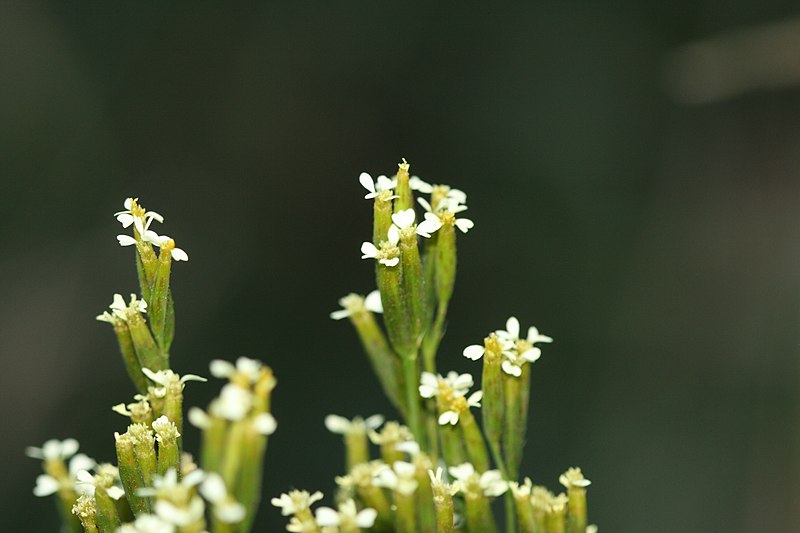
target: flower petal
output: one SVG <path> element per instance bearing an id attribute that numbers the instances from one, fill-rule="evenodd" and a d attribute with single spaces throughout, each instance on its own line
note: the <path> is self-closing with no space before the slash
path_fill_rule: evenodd
<path id="1" fill-rule="evenodd" d="M 383 313 L 383 308 L 379 290 L 374 290 L 365 297 L 364 304 L 365 308 L 375 313 Z"/>
<path id="2" fill-rule="evenodd" d="M 460 219 L 456 219 L 455 224 L 463 233 L 467 233 L 471 229 L 474 227 L 474 223 L 471 219 L 461 218 Z"/>
<path id="3" fill-rule="evenodd" d="M 173 260 L 178 261 L 188 261 L 189 259 L 188 254 L 183 250 L 179 248 L 174 248 L 170 251 Z"/>
<path id="4" fill-rule="evenodd" d="M 117 239 L 120 245 L 122 246 L 126 246 L 135 245 L 137 241 L 136 240 L 136 239 L 131 236 L 127 235 L 117 235 Z"/>
<path id="5" fill-rule="evenodd" d="M 463 355 L 469 359 L 474 361 L 480 359 L 484 355 L 485 351 L 485 347 L 483 345 L 479 345 L 471 345 L 467 347 L 463 350 Z"/>
<path id="6" fill-rule="evenodd" d="M 375 258 L 378 254 L 378 250 L 374 244 L 370 242 L 363 242 L 361 246 L 362 259 L 371 258 Z"/>
<path id="7" fill-rule="evenodd" d="M 344 318 L 348 317 L 352 314 L 350 310 L 346 309 L 341 309 L 330 313 L 329 317 L 335 320 L 340 320 Z"/>

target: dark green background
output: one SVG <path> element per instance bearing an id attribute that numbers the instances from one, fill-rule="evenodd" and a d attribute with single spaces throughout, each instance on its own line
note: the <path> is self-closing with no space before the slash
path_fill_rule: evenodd
<path id="1" fill-rule="evenodd" d="M 164 228 L 192 258 L 173 269 L 178 323 L 172 358 L 177 371 L 206 374 L 209 359 L 245 355 L 265 360 L 278 374 L 273 410 L 280 426 L 268 449 L 264 500 L 292 487 L 323 490 L 329 498 L 343 459 L 340 441 L 322 428 L 325 414 L 392 414 L 370 373 L 351 329 L 326 317 L 343 293 L 372 290 L 372 264 L 359 259 L 359 244 L 370 236 L 370 206 L 356 180 L 359 172 L 389 173 L 403 156 L 421 177 L 467 190 L 475 229 L 460 241 L 459 279 L 440 366 L 477 372 L 459 353 L 513 314 L 557 339 L 535 366 L 530 437 L 523 471 L 554 489 L 564 468 L 579 464 L 591 480 L 590 517 L 604 532 L 785 531 L 800 529 L 800 469 L 798 327 L 800 308 L 800 91 L 791 86 L 696 106 L 679 103 L 665 89 L 665 62 L 676 46 L 719 33 L 785 19 L 798 13 L 778 2 L 675 2 L 647 9 L 638 3 L 552 3 L 505 9 L 444 4 L 415 9 L 371 1 L 337 9 L 304 3 L 292 7 L 172 6 L 159 2 L 3 2 L 0 6 L 0 240 L 0 343 L 3 401 L 3 531 L 55 531 L 53 504 L 30 495 L 40 465 L 22 456 L 23 447 L 55 437 L 77 436 L 86 452 L 102 460 L 112 459 L 113 431 L 123 431 L 126 422 L 108 408 L 132 395 L 109 327 L 93 320 L 115 293 L 136 290 L 132 251 L 116 246 L 117 224 L 111 215 L 128 195 L 167 215 Z M 187 386 L 187 404 L 206 405 L 218 384 Z M 272 506 L 262 508 L 259 530 L 280 531 L 284 521 Z"/>

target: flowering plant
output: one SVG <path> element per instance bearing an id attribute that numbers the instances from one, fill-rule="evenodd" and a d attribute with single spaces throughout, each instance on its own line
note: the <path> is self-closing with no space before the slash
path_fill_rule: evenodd
<path id="1" fill-rule="evenodd" d="M 597 530 L 587 524 L 586 488 L 590 483 L 576 467 L 566 471 L 559 480 L 567 492 L 557 495 L 519 475 L 527 429 L 532 365 L 542 356 L 541 345 L 554 341 L 531 326 L 523 337 L 520 323 L 514 316 L 480 343 L 465 347 L 462 355 L 480 365 L 480 390 L 471 374 L 439 373 L 437 362 L 456 276 L 457 233 L 467 234 L 475 224 L 461 214 L 467 210 L 465 192 L 446 185 L 432 185 L 410 174 L 404 159 L 393 178 L 362 173 L 359 179 L 373 205 L 372 238 L 361 245 L 362 259 L 375 259 L 376 290 L 365 296 L 352 293 L 340 299 L 341 309 L 331 313 L 331 319 L 351 321 L 377 378 L 401 420 L 387 422 L 382 415 L 351 419 L 328 414 L 324 426 L 343 437 L 345 472 L 337 478 L 336 507 L 312 506 L 323 498 L 322 493 L 293 490 L 270 499 L 288 520 L 289 532 L 350 533 L 365 530 L 413 533 L 466 531 L 491 533 L 499 529 L 491 502 L 503 496 L 505 531 L 526 533 L 583 532 Z M 138 394 L 112 408 L 130 421 L 125 433 L 115 433 L 115 464 L 99 463 L 80 453 L 75 439 L 49 441 L 40 448 L 28 448 L 27 455 L 42 460 L 45 473 L 36 478 L 35 496 L 57 495 L 65 532 L 243 533 L 250 531 L 262 498 L 262 470 L 267 441 L 278 425 L 270 412 L 271 393 L 277 383 L 270 369 L 258 361 L 242 357 L 235 362 L 212 360 L 209 373 L 227 382 L 206 410 L 192 407 L 185 418 L 203 432 L 200 453 L 194 456 L 183 449 L 183 390 L 188 382 L 206 378 L 172 371 L 169 353 L 175 331 L 175 313 L 170 282 L 173 262 L 188 261 L 189 255 L 169 237 L 151 230 L 153 222 L 164 223 L 164 217 L 141 206 L 137 199 L 128 198 L 115 219 L 131 233 L 117 236 L 120 246 L 133 246 L 140 290 L 126 301 L 120 293 L 97 319 L 113 326 L 125 367 Z M 378 448 L 377 457 L 371 454 L 370 442 Z M 419 219 L 415 203 L 424 209 Z"/>

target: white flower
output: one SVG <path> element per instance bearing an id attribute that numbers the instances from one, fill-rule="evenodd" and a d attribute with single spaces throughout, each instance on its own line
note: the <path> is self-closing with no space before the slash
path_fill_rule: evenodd
<path id="1" fill-rule="evenodd" d="M 372 483 L 376 486 L 393 490 L 404 495 L 410 495 L 414 493 L 418 487 L 418 483 L 415 477 L 416 467 L 411 463 L 403 461 L 395 461 L 391 467 L 384 465 L 378 471 Z"/>
<path id="2" fill-rule="evenodd" d="M 337 320 L 341 320 L 365 309 L 377 313 L 383 313 L 383 309 L 379 290 L 374 290 L 365 297 L 358 294 L 352 293 L 339 299 L 339 303 L 343 308 L 330 313 L 330 318 Z"/>
<path id="3" fill-rule="evenodd" d="M 62 486 L 73 486 L 77 477 L 77 473 L 83 470 L 89 470 L 95 467 L 96 462 L 84 454 L 80 453 L 73 456 L 69 461 L 67 478 L 60 480 L 53 477 L 47 474 L 42 474 L 36 477 L 36 484 L 33 490 L 33 494 L 38 497 L 43 497 L 56 493 Z M 32 450 L 38 450 L 40 453 L 42 449 L 30 447 L 26 452 Z M 63 460 L 63 457 L 54 457 L 49 460 Z M 43 458 L 41 457 L 29 455 L 36 458 Z"/>
<path id="4" fill-rule="evenodd" d="M 200 486 L 199 491 L 207 501 L 213 504 L 214 512 L 215 516 L 221 521 L 225 523 L 237 523 L 242 521 L 246 515 L 246 510 L 244 506 L 233 499 L 228 493 L 224 481 L 220 475 L 212 472 L 208 474 L 206 478 Z"/>
<path id="5" fill-rule="evenodd" d="M 459 411 L 452 409 L 445 411 L 439 416 L 438 421 L 439 425 L 456 425 L 459 420 Z M 467 407 L 480 407 L 483 393 L 479 390 L 474 393 L 467 398 Z"/>
<path id="6" fill-rule="evenodd" d="M 394 449 L 401 452 L 406 453 L 412 457 L 415 457 L 419 455 L 421 450 L 419 444 L 415 441 L 410 440 L 406 441 L 400 442 L 394 446 Z"/>
<path id="7" fill-rule="evenodd" d="M 340 416 L 331 414 L 327 416 L 324 421 L 325 426 L 330 432 L 338 434 L 347 434 L 353 431 L 359 431 L 363 432 L 376 429 L 383 423 L 384 418 L 381 414 L 372 415 L 365 420 L 360 417 L 356 417 L 352 421 Z"/>
<path id="8" fill-rule="evenodd" d="M 189 258 L 187 253 L 183 250 L 176 247 L 174 239 L 166 235 L 159 235 L 151 230 L 147 230 L 143 235 L 143 240 L 159 247 L 162 251 L 169 252 L 173 260 L 178 261 L 188 261 Z M 123 239 L 126 235 L 120 235 L 117 237 L 123 247 L 132 244 L 128 239 Z M 127 243 L 128 244 L 123 244 L 123 240 Z M 135 245 L 135 240 L 133 242 Z"/>
<path id="9" fill-rule="evenodd" d="M 588 487 L 592 482 L 584 477 L 580 468 L 574 467 L 569 469 L 559 477 L 559 482 L 568 489 L 571 487 L 578 487 L 583 488 Z"/>
<path id="10" fill-rule="evenodd" d="M 435 209 L 432 208 L 429 202 L 422 198 L 418 198 L 418 202 L 426 210 L 426 220 L 433 220 L 427 215 L 435 216 L 441 220 L 444 217 L 453 217 L 453 224 L 465 234 L 474 227 L 474 222 L 466 218 L 456 218 L 455 215 L 463 211 L 467 210 L 467 206 L 462 204 L 458 199 L 461 195 L 457 195 L 453 197 L 447 196 L 440 201 Z M 464 194 L 456 189 L 451 190 Z M 462 198 L 466 199 L 465 194 Z"/>
<path id="11" fill-rule="evenodd" d="M 368 190 L 368 194 L 363 198 L 368 199 L 376 198 L 382 191 L 389 191 L 393 189 L 397 186 L 397 180 L 391 180 L 384 175 L 378 176 L 377 180 L 373 181 L 371 175 L 365 172 L 362 172 L 359 177 L 359 181 L 364 188 Z M 390 199 L 399 197 L 393 195 Z"/>
<path id="12" fill-rule="evenodd" d="M 477 473 L 471 463 L 464 463 L 457 466 L 453 466 L 448 469 L 450 473 L 456 480 L 459 491 L 464 492 L 479 492 L 488 497 L 495 497 L 504 493 L 508 488 L 508 483 L 503 479 L 499 470 L 489 470 L 481 474 Z"/>
<path id="13" fill-rule="evenodd" d="M 429 469 L 428 474 L 431 481 L 431 486 L 434 492 L 447 494 L 451 496 L 457 493 L 458 489 L 457 487 L 446 482 L 443 478 L 443 469 L 439 467 L 434 471 Z"/>
<path id="14" fill-rule="evenodd" d="M 164 499 L 158 499 L 154 506 L 155 513 L 160 518 L 179 527 L 186 527 L 197 523 L 202 520 L 205 510 L 205 506 L 202 499 L 198 496 L 194 496 L 184 505 L 180 506 Z"/>
<path id="15" fill-rule="evenodd" d="M 112 302 L 109 306 L 111 313 L 105 311 L 96 317 L 97 320 L 107 322 L 113 324 L 118 320 L 127 321 L 133 315 L 137 313 L 146 313 L 147 309 L 147 302 L 142 299 L 138 299 L 135 294 L 130 293 L 130 303 L 126 304 L 122 295 L 115 292 Z"/>
<path id="16" fill-rule="evenodd" d="M 456 396 L 463 396 L 473 386 L 474 382 L 472 377 L 469 373 L 459 374 L 451 370 L 446 378 L 439 375 L 435 375 L 428 372 L 422 372 L 420 380 L 419 393 L 424 398 L 432 398 L 443 392 L 443 387 L 451 389 Z"/>
<path id="17" fill-rule="evenodd" d="M 506 330 L 497 330 L 496 333 L 501 340 L 515 342 L 521 340 L 519 336 L 520 332 L 520 325 L 518 319 L 512 316 L 506 321 Z M 541 335 L 536 327 L 531 326 L 528 331 L 528 334 L 525 340 L 532 345 L 538 342 L 548 343 L 552 343 L 553 339 L 549 336 Z"/>
<path id="18" fill-rule="evenodd" d="M 340 526 L 350 529 L 367 529 L 373 527 L 377 514 L 377 510 L 370 508 L 366 508 L 358 512 L 354 499 L 349 499 L 338 506 L 338 511 L 328 507 L 319 507 L 316 511 L 316 521 L 319 526 L 328 527 L 336 527 Z"/>
<path id="19" fill-rule="evenodd" d="M 79 470 L 76 475 L 76 479 L 75 488 L 77 492 L 90 496 L 94 495 L 96 488 L 100 487 L 105 489 L 110 498 L 118 501 L 125 493 L 123 489 L 115 484 L 119 479 L 119 474 L 117 468 L 109 464 L 102 464 L 97 469 L 96 476 L 85 470 Z"/>
<path id="20" fill-rule="evenodd" d="M 507 373 L 514 376 L 519 377 L 522 372 L 520 367 L 526 363 L 532 363 L 538 360 L 542 354 L 539 348 L 533 348 L 525 351 L 521 354 L 519 354 L 514 350 L 503 351 L 503 355 L 507 358 L 502 363 L 501 368 Z"/>
<path id="21" fill-rule="evenodd" d="M 296 490 L 281 494 L 279 498 L 272 498 L 271 503 L 282 510 L 282 515 L 287 516 L 295 514 L 299 511 L 303 511 L 308 510 L 313 503 L 322 499 L 323 495 L 320 491 L 310 494 L 306 491 Z"/>
<path id="22" fill-rule="evenodd" d="M 63 460 L 67 459 L 75 454 L 79 448 L 79 444 L 77 440 L 70 438 L 61 441 L 54 439 L 46 441 L 42 447 L 26 447 L 25 454 L 30 457 L 46 461 L 59 459 Z"/>
<path id="23" fill-rule="evenodd" d="M 246 416 L 253 404 L 253 396 L 250 391 L 231 383 L 229 383 L 222 387 L 219 397 L 212 402 L 210 410 L 213 415 L 233 421 L 241 420 Z"/>
<path id="24" fill-rule="evenodd" d="M 161 386 L 161 390 L 156 392 L 160 394 L 165 393 L 167 388 L 173 383 L 178 383 L 182 390 L 185 383 L 189 381 L 207 382 L 206 378 L 197 375 L 187 374 L 180 376 L 171 370 L 161 370 L 154 372 L 148 368 L 143 367 L 142 372 L 148 379 Z"/>
<path id="25" fill-rule="evenodd" d="M 123 205 L 125 209 L 114 214 L 117 220 L 122 224 L 123 228 L 127 228 L 132 224 L 134 224 L 139 217 L 135 215 L 131 211 L 134 205 L 139 199 L 125 198 Z M 148 211 L 144 213 L 144 218 L 147 219 L 147 226 L 154 219 L 163 224 L 164 219 L 161 215 L 153 211 Z"/>
<path id="26" fill-rule="evenodd" d="M 397 246 L 400 237 L 398 227 L 392 224 L 388 231 L 388 240 L 380 243 L 380 248 L 370 242 L 363 242 L 361 247 L 362 259 L 372 258 L 378 260 L 380 263 L 390 267 L 396 266 L 399 262 L 399 250 Z"/>
<path id="27" fill-rule="evenodd" d="M 215 378 L 230 378 L 235 375 L 240 375 L 246 377 L 251 384 L 255 384 L 261 378 L 263 365 L 260 361 L 244 357 L 239 357 L 236 362 L 235 366 L 231 363 L 227 361 L 218 359 L 212 360 L 209 366 L 210 372 Z"/>

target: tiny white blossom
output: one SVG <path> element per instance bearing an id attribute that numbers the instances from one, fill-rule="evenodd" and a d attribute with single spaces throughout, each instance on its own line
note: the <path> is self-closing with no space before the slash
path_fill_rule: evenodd
<path id="1" fill-rule="evenodd" d="M 122 224 L 123 228 L 127 228 L 134 224 L 137 218 L 131 211 L 135 201 L 139 201 L 136 199 L 129 197 L 125 199 L 123 205 L 125 210 L 114 213 L 114 217 Z M 143 217 L 148 220 L 147 225 L 151 220 L 156 220 L 161 223 L 165 222 L 163 216 L 153 211 L 146 211 Z"/>
<path id="2" fill-rule="evenodd" d="M 280 497 L 271 499 L 272 505 L 280 508 L 283 516 L 287 516 L 295 514 L 299 511 L 308 510 L 313 503 L 322 499 L 324 495 L 320 491 L 310 494 L 306 491 L 294 490 L 287 493 L 280 494 Z"/>
<path id="3" fill-rule="evenodd" d="M 360 417 L 356 417 L 352 421 L 342 416 L 332 414 L 327 416 L 324 421 L 325 426 L 330 432 L 338 434 L 347 434 L 354 430 L 363 431 L 373 430 L 379 427 L 384 422 L 384 418 L 381 414 L 372 415 L 365 420 Z"/>
<path id="4" fill-rule="evenodd" d="M 364 188 L 369 192 L 364 198 L 369 199 L 375 198 L 380 195 L 381 192 L 394 189 L 397 185 L 397 181 L 389 179 L 384 175 L 379 176 L 374 182 L 371 175 L 365 172 L 362 172 L 359 177 L 359 181 Z M 397 196 L 393 196 L 392 198 L 397 198 Z"/>
<path id="5" fill-rule="evenodd" d="M 352 293 L 339 299 L 339 303 L 342 307 L 342 309 L 331 312 L 329 317 L 335 320 L 341 320 L 365 309 L 375 313 L 383 313 L 383 309 L 379 290 L 374 290 L 365 297 L 358 294 Z"/>
<path id="6" fill-rule="evenodd" d="M 185 383 L 189 381 L 207 382 L 207 378 L 192 374 L 187 374 L 180 376 L 171 370 L 161 370 L 154 372 L 148 368 L 142 367 L 142 373 L 149 379 L 163 388 L 167 387 L 172 383 L 176 382 L 180 384 L 182 389 Z"/>
<path id="7" fill-rule="evenodd" d="M 592 482 L 584 477 L 580 468 L 574 467 L 568 469 L 565 473 L 561 474 L 559 478 L 560 483 L 567 488 L 574 487 L 578 487 L 583 488 L 588 487 Z"/>
<path id="8" fill-rule="evenodd" d="M 372 483 L 376 486 L 393 490 L 401 494 L 410 495 L 414 493 L 418 487 L 418 483 L 415 477 L 416 467 L 411 463 L 403 461 L 395 461 L 391 467 L 384 465 L 378 471 Z"/>
<path id="9" fill-rule="evenodd" d="M 48 496 L 55 493 L 63 486 L 73 486 L 77 478 L 77 472 L 84 470 L 89 470 L 95 467 L 96 462 L 85 454 L 80 453 L 71 457 L 68 464 L 68 475 L 65 479 L 59 480 L 47 474 L 42 474 L 36 477 L 36 484 L 33 490 L 33 494 L 38 497 Z M 60 456 L 53 456 L 50 460 L 63 460 L 65 457 Z M 41 453 L 41 449 L 32 447 L 27 450 L 39 450 Z M 35 458 L 43 458 L 41 457 L 35 456 Z"/>
<path id="10" fill-rule="evenodd" d="M 257 360 L 245 357 L 239 357 L 236 362 L 235 366 L 231 363 L 227 361 L 218 359 L 212 360 L 209 366 L 210 372 L 215 378 L 230 378 L 235 375 L 240 375 L 246 377 L 251 384 L 255 384 L 261 377 L 262 363 Z"/>
<path id="11" fill-rule="evenodd" d="M 210 409 L 212 414 L 232 421 L 242 420 L 246 416 L 253 404 L 253 396 L 252 392 L 232 383 L 229 383 L 222 387 L 219 397 L 212 402 Z"/>
<path id="12" fill-rule="evenodd" d="M 214 512 L 215 516 L 221 521 L 225 523 L 237 523 L 242 521 L 246 515 L 246 510 L 244 506 L 233 499 L 228 493 L 224 481 L 220 475 L 212 472 L 208 474 L 198 489 L 206 500 L 213 504 Z"/>
<path id="13" fill-rule="evenodd" d="M 419 393 L 424 398 L 432 398 L 438 395 L 442 389 L 442 384 L 452 390 L 456 396 L 463 396 L 473 386 L 474 382 L 472 376 L 467 373 L 461 374 L 451 371 L 444 377 L 423 371 L 420 378 Z"/>
<path id="14" fill-rule="evenodd" d="M 156 515 L 147 514 L 143 514 L 138 516 L 134 522 L 130 524 L 126 524 L 119 528 L 116 533 L 175 533 L 175 526 L 168 522 L 164 521 Z"/>
<path id="15" fill-rule="evenodd" d="M 119 479 L 119 474 L 117 468 L 109 464 L 103 464 L 98 467 L 97 474 L 93 475 L 86 470 L 77 471 L 75 487 L 78 492 L 90 496 L 94 495 L 96 488 L 101 487 L 105 488 L 108 496 L 115 500 L 119 500 L 125 494 L 123 489 L 115 484 Z"/>
<path id="16" fill-rule="evenodd" d="M 503 494 L 508 488 L 508 483 L 503 479 L 499 470 L 489 470 L 481 474 L 477 473 L 471 463 L 464 463 L 460 465 L 449 467 L 450 473 L 456 480 L 460 492 L 469 492 L 480 491 L 484 496 L 491 497 L 495 497 Z"/>
<path id="17" fill-rule="evenodd" d="M 26 447 L 25 454 L 29 457 L 46 461 L 50 460 L 67 459 L 75 455 L 79 448 L 79 444 L 77 440 L 69 438 L 62 441 L 55 439 L 51 439 L 45 442 L 42 447 Z"/>
<path id="18" fill-rule="evenodd" d="M 362 259 L 372 258 L 377 260 L 386 266 L 393 267 L 399 263 L 399 250 L 397 246 L 400 237 L 398 227 L 392 224 L 388 231 L 388 240 L 380 243 L 380 248 L 371 242 L 363 242 L 361 247 Z"/>
<path id="19" fill-rule="evenodd" d="M 416 233 L 425 238 L 430 238 L 432 233 L 438 230 L 442 227 L 442 223 L 439 217 L 431 213 L 426 212 L 424 215 L 424 221 L 417 225 Z"/>
<path id="20" fill-rule="evenodd" d="M 320 507 L 315 511 L 317 524 L 323 527 L 335 527 L 342 526 L 350 528 L 367 529 L 371 528 L 374 524 L 377 514 L 376 509 L 368 508 L 358 511 L 354 499 L 349 499 L 338 506 L 338 512 L 330 507 Z"/>
<path id="21" fill-rule="evenodd" d="M 466 218 L 456 218 L 455 215 L 466 210 L 467 206 L 462 204 L 459 200 L 463 193 L 455 189 L 451 191 L 458 191 L 458 195 L 445 197 L 440 201 L 435 209 L 431 206 L 429 202 L 422 198 L 418 198 L 418 202 L 426 210 L 426 221 L 430 218 L 427 214 L 440 218 L 449 213 L 453 218 L 453 223 L 461 232 L 466 233 L 474 227 L 474 222 Z M 462 197 L 466 200 L 466 194 Z"/>

